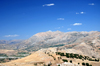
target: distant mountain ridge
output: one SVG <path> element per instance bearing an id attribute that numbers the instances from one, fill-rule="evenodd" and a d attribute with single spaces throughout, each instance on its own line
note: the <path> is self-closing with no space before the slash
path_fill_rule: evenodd
<path id="1" fill-rule="evenodd" d="M 18 41 L 20 40 L 16 41 L 18 40 L 14 41 L 15 42 L 14 46 L 11 42 L 7 41 L 9 43 L 13 45 L 8 46 L 13 48 L 11 49 L 26 49 L 37 48 L 37 50 L 43 47 L 45 48 L 46 47 L 58 44 L 67 44 L 65 45 L 75 43 L 81 43 L 83 39 L 86 41 L 84 38 L 88 37 L 86 38 L 91 39 L 89 37 L 93 38 L 100 37 L 100 32 L 96 31 L 86 32 L 64 32 L 66 33 L 58 31 L 53 32 L 47 31 L 48 32 L 44 32 L 38 33 L 34 35 L 28 39 L 23 41 Z M 3 43 L 2 40 L 0 44 Z M 1 46 L 0 48 L 1 50 Z M 5 41 L 4 42 L 5 44 Z"/>
<path id="2" fill-rule="evenodd" d="M 57 31 L 53 32 L 47 31 L 48 32 L 44 32 L 38 33 L 29 38 L 29 39 L 21 41 L 18 40 L 18 43 L 16 39 L 16 41 L 11 41 L 6 44 L 1 44 L 0 45 L 0 49 L 15 50 L 25 50 L 29 51 L 29 52 L 38 50 L 42 48 L 57 47 L 59 47 L 63 49 L 63 48 L 72 49 L 83 51 L 81 52 L 87 55 L 91 55 L 92 57 L 92 55 L 96 57 L 98 57 L 100 54 L 100 32 L 98 31 L 92 31 L 88 32 L 84 31 L 80 32 L 73 31 L 75 32 L 65 32 Z M 13 44 L 11 42 L 16 42 Z M 0 42 L 2 43 L 2 41 Z M 9 43 L 10 43 L 9 45 L 8 43 Z"/>
<path id="3" fill-rule="evenodd" d="M 22 42 L 24 40 L 0 40 L 0 44 L 16 44 Z"/>

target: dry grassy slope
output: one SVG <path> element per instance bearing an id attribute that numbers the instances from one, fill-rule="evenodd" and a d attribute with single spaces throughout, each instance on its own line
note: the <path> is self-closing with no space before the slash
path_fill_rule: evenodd
<path id="1" fill-rule="evenodd" d="M 30 55 L 24 58 L 16 60 L 12 60 L 11 62 L 7 62 L 0 65 L 14 66 L 34 66 L 34 63 L 40 63 L 45 62 L 43 63 L 48 64 L 50 61 L 52 64 L 52 66 L 56 66 L 57 63 L 62 63 L 62 60 L 61 59 L 59 60 L 56 58 L 61 56 L 55 54 L 54 52 L 56 51 L 56 48 L 50 48 L 46 49 L 43 49 L 33 53 L 33 54 Z M 73 64 L 77 64 L 80 63 L 80 66 L 82 62 L 88 63 L 93 65 L 91 66 L 100 66 L 100 62 L 97 62 L 85 60 L 83 61 L 79 59 L 74 59 L 63 57 L 61 58 L 66 59 L 68 59 L 68 61 L 71 60 L 73 61 Z M 64 50 L 57 50 L 60 52 L 67 52 Z M 53 56 L 53 57 L 52 57 L 47 54 L 45 54 L 45 52 L 48 53 L 49 51 L 49 54 Z M 53 59 L 54 56 L 56 59 L 56 60 Z M 40 66 L 44 66 L 42 65 L 37 65 Z M 70 51 L 71 51 L 71 49 L 69 49 Z M 72 48 L 72 52 L 73 50 Z"/>
<path id="2" fill-rule="evenodd" d="M 8 56 L 11 55 L 16 55 L 18 51 L 16 50 L 12 50 L 0 49 L 0 53 L 7 54 Z"/>
<path id="3" fill-rule="evenodd" d="M 50 61 L 53 62 L 54 61 L 52 57 L 50 56 L 49 56 L 43 52 L 42 51 L 38 51 L 24 58 L 16 60 L 13 61 L 13 60 L 10 62 L 4 63 L 4 65 L 17 66 L 15 65 L 21 66 L 25 65 L 26 66 L 32 65 L 33 66 L 34 64 L 34 62 L 42 62 L 49 63 Z"/>

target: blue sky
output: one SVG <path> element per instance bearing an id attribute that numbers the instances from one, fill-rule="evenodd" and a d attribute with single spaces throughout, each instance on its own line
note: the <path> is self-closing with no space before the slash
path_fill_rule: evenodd
<path id="1" fill-rule="evenodd" d="M 100 0 L 0 0 L 0 40 L 4 40 L 21 39 L 27 39 L 31 37 L 33 35 L 40 32 L 45 32 L 50 30 L 51 31 L 56 31 L 58 30 L 63 32 L 78 31 L 100 31 Z"/>

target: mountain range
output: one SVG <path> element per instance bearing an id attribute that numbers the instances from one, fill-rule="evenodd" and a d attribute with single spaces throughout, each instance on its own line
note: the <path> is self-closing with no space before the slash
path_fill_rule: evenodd
<path id="1" fill-rule="evenodd" d="M 25 50 L 29 51 L 29 52 L 38 50 L 44 48 L 54 47 L 58 47 L 62 49 L 65 49 L 65 47 L 67 52 L 68 49 L 72 49 L 73 51 L 71 51 L 72 53 L 75 49 L 77 53 L 77 50 L 79 50 L 81 54 L 82 52 L 83 54 L 97 57 L 100 57 L 100 32 L 98 31 L 92 31 L 88 32 L 84 31 L 80 32 L 75 31 L 73 32 L 66 32 L 56 31 L 52 32 L 50 31 L 46 31 L 48 32 L 44 32 L 38 33 L 29 38 L 30 39 L 24 40 L 11 40 L 13 41 L 0 40 L 0 49 L 15 50 Z"/>

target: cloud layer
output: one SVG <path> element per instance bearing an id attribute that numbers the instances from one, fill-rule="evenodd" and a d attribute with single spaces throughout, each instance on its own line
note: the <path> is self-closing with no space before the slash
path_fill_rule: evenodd
<path id="1" fill-rule="evenodd" d="M 78 25 L 82 25 L 82 23 L 75 23 L 73 24 L 74 26 Z"/>
<path id="2" fill-rule="evenodd" d="M 20 35 L 18 35 L 14 34 L 16 35 L 6 35 L 3 37 L 16 37 Z"/>
<path id="3" fill-rule="evenodd" d="M 45 4 L 42 6 L 53 6 L 55 4 L 53 3 L 49 4 Z"/>

